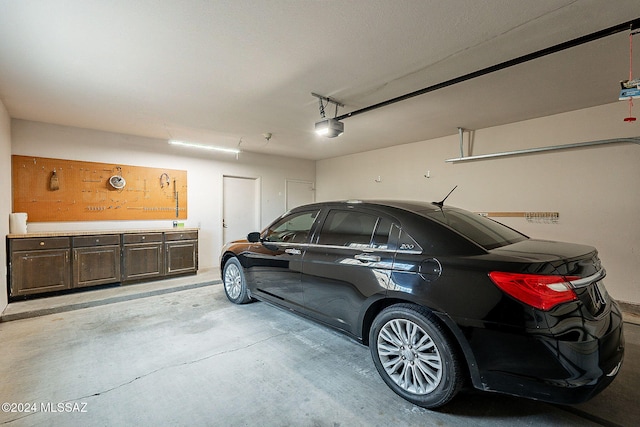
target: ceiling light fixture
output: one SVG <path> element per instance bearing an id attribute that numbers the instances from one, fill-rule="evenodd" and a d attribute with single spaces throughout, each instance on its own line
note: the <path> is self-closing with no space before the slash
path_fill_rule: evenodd
<path id="1" fill-rule="evenodd" d="M 203 149 L 207 150 L 223 152 L 235 154 L 239 154 L 241 151 L 237 149 L 224 148 L 194 143 L 176 140 L 170 140 L 167 142 L 171 145 L 183 146 L 187 147 Z"/>
<path id="2" fill-rule="evenodd" d="M 344 124 L 336 119 L 326 119 L 315 123 L 315 131 L 318 135 L 325 136 L 330 138 L 340 136 L 344 131 Z"/>
<path id="3" fill-rule="evenodd" d="M 325 104 L 335 104 L 335 115 L 337 118 L 338 106 L 343 107 L 345 105 L 333 99 L 314 93 L 310 93 L 319 100 L 319 109 L 322 120 L 315 123 L 315 132 L 319 135 L 331 138 L 341 135 L 344 131 L 344 124 L 334 117 L 335 118 L 325 118 Z"/>

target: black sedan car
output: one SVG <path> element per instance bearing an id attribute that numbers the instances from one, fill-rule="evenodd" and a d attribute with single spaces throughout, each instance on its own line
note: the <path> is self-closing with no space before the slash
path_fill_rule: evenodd
<path id="1" fill-rule="evenodd" d="M 250 233 L 247 239 L 230 243 L 223 248 L 220 262 L 226 296 L 236 305 L 260 299 L 341 331 L 368 346 L 378 372 L 392 390 L 410 402 L 426 408 L 436 408 L 450 401 L 467 381 L 478 389 L 567 404 L 586 401 L 610 384 L 622 364 L 624 348 L 622 315 L 616 302 L 608 295 L 602 280 L 606 276 L 595 247 L 532 239 L 495 221 L 467 211 L 435 203 L 386 201 L 374 202 L 349 201 L 318 203 L 294 208 L 261 232 Z"/>

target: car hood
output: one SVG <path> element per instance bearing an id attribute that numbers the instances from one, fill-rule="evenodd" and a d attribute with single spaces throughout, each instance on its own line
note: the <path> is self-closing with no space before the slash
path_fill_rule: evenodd
<path id="1" fill-rule="evenodd" d="M 569 275 L 577 275 L 583 277 L 589 276 L 599 271 L 602 267 L 595 248 L 587 245 L 532 239 L 522 241 L 512 244 L 491 250 L 490 252 L 494 255 L 535 263 L 547 263 L 552 265 L 556 270 L 558 274 Z"/>
<path id="2" fill-rule="evenodd" d="M 239 239 L 237 240 L 229 241 L 223 245 L 221 254 L 222 253 L 223 254 L 228 250 L 233 247 L 240 245 L 245 245 L 249 244 L 248 240 L 246 239 Z"/>

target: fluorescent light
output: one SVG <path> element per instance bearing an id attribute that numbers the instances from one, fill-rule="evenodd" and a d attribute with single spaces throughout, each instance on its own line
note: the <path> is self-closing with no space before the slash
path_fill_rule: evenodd
<path id="1" fill-rule="evenodd" d="M 176 140 L 168 140 L 169 144 L 194 148 L 216 151 L 231 153 L 235 154 L 239 154 L 241 151 L 237 149 L 224 148 L 211 146 L 188 142 Z"/>

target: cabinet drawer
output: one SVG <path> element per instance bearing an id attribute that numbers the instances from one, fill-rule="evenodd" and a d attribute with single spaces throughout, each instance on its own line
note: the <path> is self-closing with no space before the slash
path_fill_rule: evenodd
<path id="1" fill-rule="evenodd" d="M 78 236 L 73 238 L 73 247 L 90 247 L 97 246 L 116 245 L 120 244 L 120 235 L 94 235 L 92 236 Z"/>
<path id="2" fill-rule="evenodd" d="M 11 241 L 11 250 L 15 251 L 54 249 L 64 249 L 70 247 L 70 237 L 51 237 L 49 238 L 35 238 L 13 239 Z"/>
<path id="3" fill-rule="evenodd" d="M 196 240 L 198 237 L 198 232 L 196 231 L 186 231 L 184 232 L 166 232 L 165 235 L 165 241 L 191 240 Z"/>
<path id="4" fill-rule="evenodd" d="M 123 243 L 126 244 L 151 243 L 162 242 L 162 237 L 163 239 L 162 233 L 138 233 L 134 234 L 123 234 Z"/>

